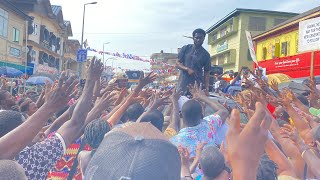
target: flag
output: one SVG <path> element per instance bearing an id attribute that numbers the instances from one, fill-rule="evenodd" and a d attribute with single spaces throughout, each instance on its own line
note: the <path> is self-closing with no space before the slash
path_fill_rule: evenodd
<path id="1" fill-rule="evenodd" d="M 88 47 L 88 43 L 87 38 L 84 42 L 84 48 L 87 48 Z"/>

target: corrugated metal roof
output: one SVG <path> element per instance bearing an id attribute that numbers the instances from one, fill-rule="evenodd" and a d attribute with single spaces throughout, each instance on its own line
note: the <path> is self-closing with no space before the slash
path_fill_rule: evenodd
<path id="1" fill-rule="evenodd" d="M 15 12 L 16 12 L 16 14 L 24 18 L 29 21 L 32 21 L 33 19 L 34 18 L 27 15 L 27 14 L 20 9 L 14 4 L 9 0 L 2 0 L 4 1 L 0 1 L 0 3 L 4 4 L 5 5 L 9 8 Z"/>
<path id="2" fill-rule="evenodd" d="M 64 24 L 66 26 L 67 26 L 71 24 L 71 22 L 70 21 L 66 21 L 65 19 Z"/>
<path id="3" fill-rule="evenodd" d="M 275 11 L 266 10 L 256 9 L 248 9 L 238 8 L 236 9 L 224 17 L 212 26 L 207 30 L 206 29 L 206 33 L 209 33 L 220 26 L 221 25 L 227 21 L 241 12 L 256 13 L 273 14 L 278 14 L 291 16 L 294 15 L 299 15 L 296 13 L 285 12 Z"/>
<path id="4" fill-rule="evenodd" d="M 55 5 L 51 5 L 52 11 L 55 16 L 57 16 L 60 11 L 62 11 L 62 7 L 60 6 Z"/>

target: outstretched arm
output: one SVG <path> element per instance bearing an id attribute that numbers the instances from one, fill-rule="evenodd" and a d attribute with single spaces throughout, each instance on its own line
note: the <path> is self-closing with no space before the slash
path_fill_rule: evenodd
<path id="1" fill-rule="evenodd" d="M 297 177 L 293 168 L 293 166 L 286 157 L 280 150 L 276 145 L 271 139 L 268 139 L 265 145 L 265 150 L 270 159 L 276 163 L 278 167 L 278 176 L 283 175 L 289 176 L 294 178 L 298 178 Z"/>
<path id="2" fill-rule="evenodd" d="M 117 124 L 120 119 L 122 115 L 130 105 L 140 100 L 142 100 L 142 98 L 136 98 L 140 92 L 143 88 L 145 86 L 150 83 L 154 81 L 156 77 L 156 75 L 152 73 L 151 73 L 144 78 L 142 76 L 139 81 L 138 85 L 134 90 L 127 98 L 125 101 L 119 108 L 108 120 L 108 121 L 112 126 Z"/>
<path id="3" fill-rule="evenodd" d="M 193 88 L 191 88 L 191 93 L 192 93 L 194 98 L 199 100 L 205 103 L 211 107 L 220 117 L 223 123 L 224 123 L 227 118 L 229 115 L 229 111 L 222 105 L 218 102 L 207 97 L 201 89 L 201 84 L 200 87 L 199 87 L 196 82 Z"/>
<path id="4" fill-rule="evenodd" d="M 72 115 L 71 120 L 65 123 L 57 132 L 58 133 L 62 136 L 65 142 L 66 146 L 68 146 L 77 138 L 83 133 L 85 119 L 86 119 L 87 115 L 91 108 L 93 97 L 93 91 L 95 84 L 95 83 L 100 77 L 103 70 L 103 65 L 100 61 L 93 58 L 90 63 L 88 70 L 87 80 L 84 88 L 83 93 L 78 102 Z"/>
<path id="5" fill-rule="evenodd" d="M 29 117 L 29 119 L 19 126 L 4 136 L 0 138 L 0 159 L 12 159 L 33 140 L 33 139 L 43 127 L 48 119 L 57 111 L 62 107 L 66 105 L 71 98 L 73 89 L 78 82 L 75 81 L 75 77 L 70 77 L 64 84 L 65 73 L 63 73 L 59 81 L 58 85 L 53 88 L 49 85 L 46 90 L 46 101 L 33 115 Z"/>

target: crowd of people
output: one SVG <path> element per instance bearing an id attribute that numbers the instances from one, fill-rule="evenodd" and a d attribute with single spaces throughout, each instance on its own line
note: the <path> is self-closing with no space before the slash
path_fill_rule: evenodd
<path id="1" fill-rule="evenodd" d="M 87 70 L 87 79 L 83 88 L 79 88 L 77 77 L 62 73 L 60 79 L 52 84 L 46 84 L 41 93 L 33 98 L 26 95 L 17 102 L 14 96 L 6 90 L 0 90 L 0 179 L 25 180 L 58 179 L 81 179 L 94 180 L 105 179 L 138 180 L 142 179 L 151 180 L 174 180 L 178 179 L 215 180 L 251 180 L 255 179 L 264 180 L 278 179 L 282 180 L 313 179 L 320 179 L 320 148 L 320 92 L 311 76 L 308 86 L 311 90 L 306 94 L 295 94 L 288 88 L 280 91 L 276 82 L 268 83 L 261 73 L 254 74 L 254 79 L 245 76 L 249 73 L 244 73 L 241 90 L 236 96 L 224 95 L 240 105 L 235 109 L 208 96 L 202 85 L 196 82 L 187 88 L 191 96 L 184 96 L 174 88 L 166 90 L 157 90 L 144 87 L 156 80 L 156 75 L 151 73 L 140 78 L 138 85 L 131 92 L 126 88 L 119 88 L 117 84 L 100 81 L 104 65 L 93 57 Z M 214 114 L 206 114 L 206 108 L 212 109 Z M 276 110 L 269 110 L 271 105 Z"/>
<path id="2" fill-rule="evenodd" d="M 222 92 L 233 96 L 236 95 L 243 90 L 244 90 L 248 87 L 247 82 L 251 81 L 251 83 L 256 84 L 256 79 L 258 79 L 257 76 L 261 76 L 263 80 L 268 82 L 268 78 L 264 75 L 263 70 L 261 67 L 257 68 L 254 73 L 247 67 L 242 67 L 240 71 L 241 72 L 226 71 L 223 73 L 219 73 L 217 72 L 213 73 L 213 78 L 211 83 L 211 91 L 217 93 Z"/>
<path id="3" fill-rule="evenodd" d="M 85 83 L 79 81 L 76 76 L 62 73 L 60 78 L 52 84 L 48 83 L 43 87 L 41 93 L 27 92 L 17 97 L 16 91 L 8 91 L 5 82 L 0 91 L 0 179 L 9 180 L 75 179 L 96 180 L 102 179 L 129 180 L 230 180 L 275 180 L 320 179 L 320 148 L 320 93 L 313 76 L 307 83 L 308 91 L 303 93 L 294 93 L 288 88 L 281 89 L 275 81 L 268 82 L 267 77 L 263 75 L 262 68 L 257 68 L 254 73 L 247 67 L 242 67 L 239 73 L 226 72 L 222 74 L 214 73 L 214 82 L 210 83 L 210 55 L 202 46 L 206 33 L 201 29 L 196 29 L 193 33 L 194 44 L 184 46 L 179 53 L 176 67 L 181 71 L 177 87 L 154 89 L 147 86 L 156 80 L 156 74 L 152 73 L 140 77 L 138 85 L 130 89 L 118 84 L 116 80 L 105 82 L 101 76 L 103 69 L 103 63 L 95 58 L 91 60 L 87 70 Z M 210 84 L 214 86 L 214 91 L 227 100 L 232 100 L 237 105 L 230 107 L 227 102 L 221 102 L 209 95 Z M 230 75 L 229 82 L 222 78 L 226 74 Z"/>

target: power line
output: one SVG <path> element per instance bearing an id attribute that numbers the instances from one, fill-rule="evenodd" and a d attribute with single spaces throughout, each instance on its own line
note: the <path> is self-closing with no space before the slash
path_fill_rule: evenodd
<path id="1" fill-rule="evenodd" d="M 133 32 L 135 33 L 127 32 L 93 32 L 89 33 L 91 32 L 87 33 L 87 32 L 85 34 L 101 35 L 108 34 L 115 35 L 119 34 L 117 35 L 140 35 L 155 34 L 172 34 L 176 33 L 183 34 L 186 32 Z M 75 32 L 72 34 L 82 34 L 79 32 Z"/>

